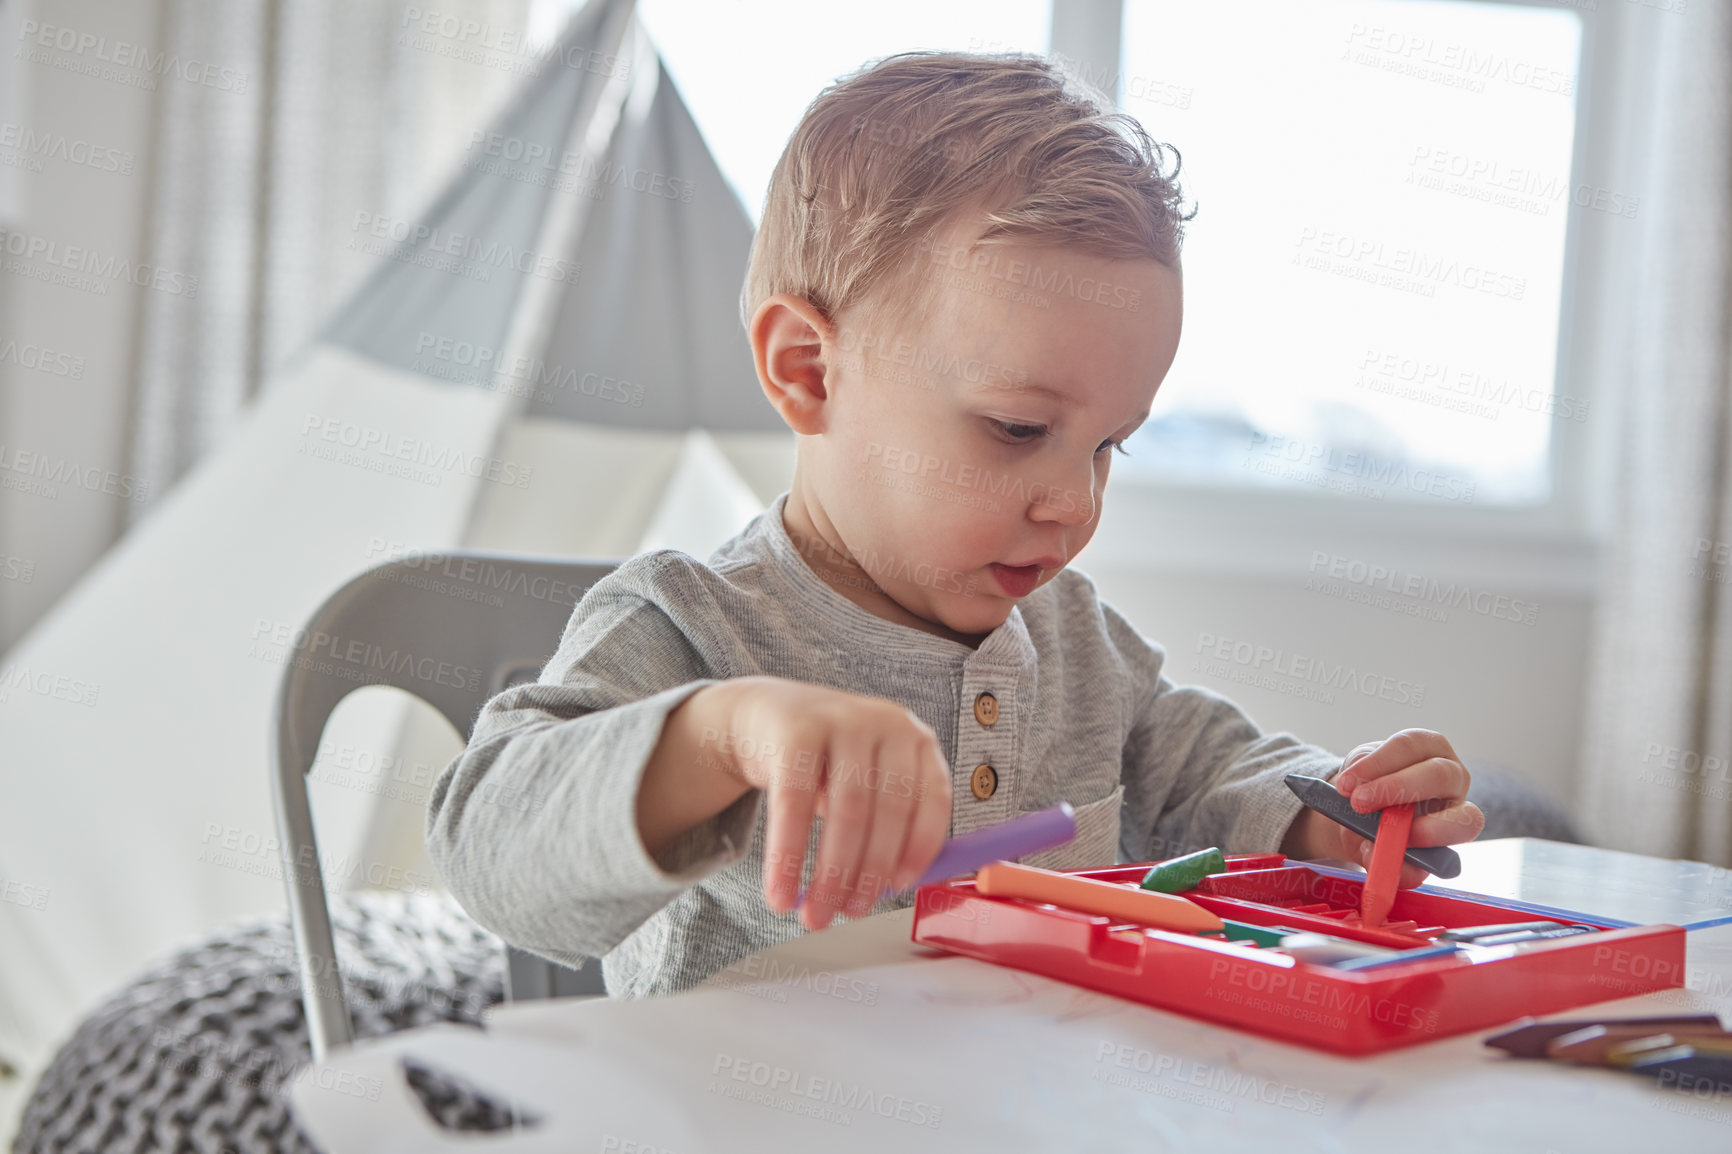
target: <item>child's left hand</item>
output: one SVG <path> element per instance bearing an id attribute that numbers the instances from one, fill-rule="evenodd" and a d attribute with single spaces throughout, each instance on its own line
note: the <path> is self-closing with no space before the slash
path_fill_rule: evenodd
<path id="1" fill-rule="evenodd" d="M 1383 741 L 1360 745 L 1350 752 L 1332 782 L 1358 813 L 1367 813 L 1395 804 L 1417 803 L 1409 844 L 1416 846 L 1444 845 L 1471 841 L 1484 829 L 1484 812 L 1465 798 L 1471 778 L 1447 739 L 1437 732 L 1408 728 Z M 1329 857 L 1369 864 L 1372 843 L 1307 807 L 1296 821 L 1286 841 L 1300 850 L 1289 857 Z M 1427 871 L 1404 861 L 1399 885 L 1403 888 L 1418 886 L 1428 877 Z"/>

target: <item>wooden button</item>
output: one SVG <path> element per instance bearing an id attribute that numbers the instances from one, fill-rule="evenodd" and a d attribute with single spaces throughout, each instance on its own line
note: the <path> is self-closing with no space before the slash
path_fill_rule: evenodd
<path id="1" fill-rule="evenodd" d="M 988 727 L 994 725 L 998 717 L 999 711 L 998 704 L 995 696 L 989 692 L 982 692 L 977 697 L 974 703 L 974 714 L 979 724 Z"/>
<path id="2" fill-rule="evenodd" d="M 980 764 L 975 767 L 971 776 L 970 786 L 975 798 L 982 800 L 987 800 L 995 794 L 998 781 L 996 771 L 989 764 Z"/>

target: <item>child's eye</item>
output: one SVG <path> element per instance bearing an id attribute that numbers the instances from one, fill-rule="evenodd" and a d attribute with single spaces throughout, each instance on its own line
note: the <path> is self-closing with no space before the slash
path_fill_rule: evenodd
<path id="1" fill-rule="evenodd" d="M 1120 454 L 1128 456 L 1128 450 L 1125 449 L 1122 441 L 1109 440 L 1103 441 L 1096 451 L 1097 454 L 1110 450 L 1117 450 Z"/>
<path id="2" fill-rule="evenodd" d="M 1045 425 L 1011 423 L 1011 422 L 999 421 L 995 422 L 1004 434 L 1015 442 L 1026 442 L 1032 440 L 1044 434 L 1046 429 Z"/>

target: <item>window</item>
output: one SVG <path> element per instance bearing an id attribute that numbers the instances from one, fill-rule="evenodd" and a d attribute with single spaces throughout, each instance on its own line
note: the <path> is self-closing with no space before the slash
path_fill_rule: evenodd
<path id="1" fill-rule="evenodd" d="M 1117 99 L 1156 138 L 1182 150 L 1184 191 L 1200 209 L 1185 242 L 1186 317 L 1178 358 L 1116 475 L 1238 487 L 1278 487 L 1375 500 L 1480 506 L 1541 506 L 1551 496 L 1553 421 L 1583 421 L 1587 403 L 1556 386 L 1568 224 L 1572 211 L 1634 217 L 1637 205 L 1628 188 L 1591 186 L 1572 176 L 1582 20 L 1572 10 L 1453 0 L 1362 0 L 1351 2 L 1125 0 Z"/>

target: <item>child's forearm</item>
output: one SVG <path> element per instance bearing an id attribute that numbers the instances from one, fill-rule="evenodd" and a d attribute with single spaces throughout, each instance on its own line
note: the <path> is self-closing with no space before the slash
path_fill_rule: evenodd
<path id="1" fill-rule="evenodd" d="M 1302 807 L 1291 824 L 1280 847 L 1280 852 L 1293 860 L 1308 860 L 1320 857 L 1339 857 L 1343 851 L 1339 835 L 1340 827 L 1315 810 Z"/>
<path id="2" fill-rule="evenodd" d="M 708 686 L 691 695 L 666 716 L 661 735 L 641 777 L 636 804 L 637 830 L 646 850 L 654 857 L 681 835 L 725 810 L 751 787 L 734 770 L 730 743 L 716 740 L 716 735 L 730 731 L 726 718 L 731 687 L 725 683 Z"/>

